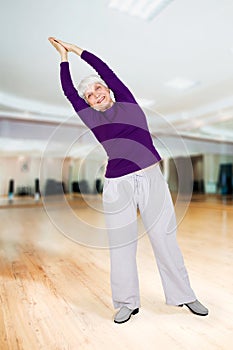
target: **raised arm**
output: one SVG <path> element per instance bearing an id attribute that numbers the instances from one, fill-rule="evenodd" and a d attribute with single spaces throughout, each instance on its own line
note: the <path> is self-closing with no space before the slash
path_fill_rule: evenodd
<path id="1" fill-rule="evenodd" d="M 52 45 L 53 45 L 60 55 L 61 57 L 61 62 L 67 62 L 68 60 L 68 50 L 62 45 L 61 45 L 57 39 L 53 37 L 49 37 L 48 39 Z"/>
<path id="2" fill-rule="evenodd" d="M 133 95 L 130 91 L 124 84 L 109 67 L 109 66 L 98 57 L 92 53 L 82 49 L 75 45 L 56 39 L 58 43 L 60 43 L 67 51 L 75 53 L 79 56 L 91 66 L 92 66 L 101 77 L 105 81 L 108 86 L 113 92 L 117 102 L 127 102 L 136 103 L 135 99 Z"/>
<path id="3" fill-rule="evenodd" d="M 62 88 L 64 92 L 65 95 L 71 103 L 73 107 L 77 113 L 82 110 L 90 106 L 84 101 L 84 99 L 79 96 L 77 91 L 73 84 L 72 79 L 70 74 L 68 58 L 68 52 L 74 52 L 80 56 L 81 55 L 83 50 L 80 48 L 76 46 L 69 44 L 63 42 L 53 37 L 49 38 L 50 43 L 54 46 L 59 53 L 61 58 L 60 71 L 60 76 Z M 64 45 L 67 44 L 67 46 Z"/>
<path id="4" fill-rule="evenodd" d="M 124 84 L 117 76 L 109 67 L 109 66 L 98 57 L 91 53 L 85 50 L 81 53 L 81 58 L 94 68 L 96 71 L 106 83 L 109 88 L 113 91 L 115 98 L 117 102 L 125 102 L 136 103 L 135 99 L 133 95 L 130 91 Z"/>
<path id="5" fill-rule="evenodd" d="M 65 42 L 53 37 L 50 37 L 49 40 L 53 46 L 57 49 L 61 56 L 61 82 L 64 93 L 71 103 L 76 111 L 77 112 L 86 108 L 90 106 L 79 95 L 73 84 L 70 73 L 69 69 L 68 56 L 68 52 L 73 52 L 79 56 L 96 70 L 96 71 L 106 83 L 113 92 L 116 100 L 116 102 L 124 102 L 137 103 L 133 95 L 130 91 L 124 84 L 109 67 L 108 65 L 99 58 L 93 54 L 87 51 L 82 49 L 76 45 Z"/>
<path id="6" fill-rule="evenodd" d="M 49 40 L 55 47 L 59 45 L 59 47 L 62 46 L 64 50 L 65 48 L 66 53 L 68 52 L 72 52 L 78 55 L 78 56 L 82 56 L 81 55 L 84 50 L 76 45 L 62 41 L 62 40 L 52 37 L 50 37 Z M 65 60 L 65 57 L 64 58 Z"/>

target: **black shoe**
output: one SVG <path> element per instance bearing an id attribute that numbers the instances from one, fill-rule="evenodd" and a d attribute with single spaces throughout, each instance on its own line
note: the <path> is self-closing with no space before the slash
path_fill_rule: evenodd
<path id="1" fill-rule="evenodd" d="M 188 307 L 191 312 L 197 315 L 203 316 L 207 316 L 208 314 L 208 309 L 197 300 L 196 301 L 189 303 L 188 303 L 177 305 L 181 307 L 184 305 Z"/>
<path id="2" fill-rule="evenodd" d="M 130 319 L 131 315 L 134 315 L 138 313 L 139 312 L 139 308 L 132 310 L 125 306 L 123 306 L 116 314 L 114 318 L 114 322 L 119 324 L 122 323 L 126 322 Z"/>

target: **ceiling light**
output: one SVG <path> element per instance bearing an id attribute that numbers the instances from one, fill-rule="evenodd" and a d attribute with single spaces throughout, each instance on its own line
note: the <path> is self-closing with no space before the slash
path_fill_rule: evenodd
<path id="1" fill-rule="evenodd" d="M 183 90 L 191 88 L 201 83 L 197 81 L 193 81 L 185 78 L 176 77 L 178 78 L 176 78 L 165 83 L 165 85 L 173 88 Z"/>
<path id="2" fill-rule="evenodd" d="M 109 5 L 110 8 L 116 9 L 120 11 L 128 13 L 130 15 L 138 17 L 146 20 L 150 20 L 152 19 L 162 11 L 167 5 L 173 1 L 174 0 L 124 0 L 126 1 L 118 0 L 110 0 Z"/>

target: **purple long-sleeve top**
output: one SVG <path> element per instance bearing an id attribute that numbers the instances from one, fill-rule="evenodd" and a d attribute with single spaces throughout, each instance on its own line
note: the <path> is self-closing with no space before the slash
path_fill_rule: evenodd
<path id="1" fill-rule="evenodd" d="M 60 74 L 61 82 L 64 93 L 81 119 L 92 132 L 105 149 L 108 157 L 108 162 L 106 170 L 105 177 L 110 178 L 119 177 L 145 168 L 161 160 L 161 158 L 154 146 L 148 127 L 145 115 L 130 91 L 108 66 L 100 58 L 85 50 L 81 54 L 82 59 L 92 66 L 114 94 L 115 102 L 112 107 L 103 112 L 95 110 L 88 105 L 84 99 L 79 96 L 77 91 L 73 84 L 70 73 L 68 61 L 60 63 Z"/>

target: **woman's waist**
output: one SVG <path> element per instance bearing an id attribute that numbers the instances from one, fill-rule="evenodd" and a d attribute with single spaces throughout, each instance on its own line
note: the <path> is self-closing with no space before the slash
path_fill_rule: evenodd
<path id="1" fill-rule="evenodd" d="M 122 170 L 122 175 L 114 174 L 114 176 L 110 176 L 108 175 L 112 175 L 112 171 L 110 174 L 107 170 L 106 174 L 105 179 L 110 180 L 120 180 L 126 178 L 131 177 L 135 175 L 143 175 L 143 173 L 147 172 L 153 169 L 154 167 L 159 166 L 159 164 L 160 160 L 157 160 L 151 164 L 140 169 L 134 170 L 131 168 L 124 169 L 124 173 Z M 116 175 L 118 176 L 115 176 Z"/>

